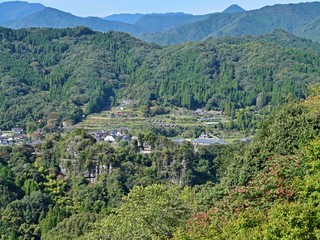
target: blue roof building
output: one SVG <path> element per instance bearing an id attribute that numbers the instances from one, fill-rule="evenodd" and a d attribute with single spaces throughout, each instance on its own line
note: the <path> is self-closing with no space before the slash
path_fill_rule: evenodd
<path id="1" fill-rule="evenodd" d="M 196 139 L 195 139 L 191 142 L 195 145 L 205 145 L 218 144 L 223 144 L 221 145 L 229 144 L 223 140 L 219 139 L 211 138 L 198 138 Z"/>

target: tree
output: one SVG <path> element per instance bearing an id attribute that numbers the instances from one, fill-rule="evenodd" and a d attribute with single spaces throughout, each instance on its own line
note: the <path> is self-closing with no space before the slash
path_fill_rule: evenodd
<path id="1" fill-rule="evenodd" d="M 39 218 L 46 215 L 52 202 L 50 197 L 46 194 L 39 192 L 41 191 L 37 191 L 30 194 L 31 195 L 26 195 L 23 199 L 14 201 L 7 205 L 3 215 L 3 220 L 9 224 L 11 228 L 15 229 L 19 236 L 25 236 L 26 239 L 30 239 L 35 237 L 39 235 L 37 231 L 37 227 L 36 227 L 39 222 Z"/>
<path id="2" fill-rule="evenodd" d="M 94 232 L 88 236 L 91 239 L 96 239 L 100 238 L 107 239 L 167 239 L 171 238 L 173 233 L 178 226 L 186 222 L 187 219 L 191 212 L 192 207 L 191 196 L 191 191 L 186 188 L 181 190 L 176 186 L 169 186 L 159 185 L 155 184 L 144 188 L 135 186 L 125 199 L 124 203 L 121 207 L 97 224 Z"/>

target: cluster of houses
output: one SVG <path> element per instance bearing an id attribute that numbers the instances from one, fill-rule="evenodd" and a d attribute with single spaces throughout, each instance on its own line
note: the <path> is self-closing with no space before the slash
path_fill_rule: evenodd
<path id="1" fill-rule="evenodd" d="M 221 119 L 222 114 L 223 115 L 222 111 L 214 111 L 216 110 L 207 111 L 203 109 L 197 109 L 194 113 L 196 116 L 201 117 L 203 117 L 199 120 L 202 121 L 204 124 L 209 125 L 218 125 Z"/>
<path id="2" fill-rule="evenodd" d="M 222 111 L 214 111 L 216 110 L 207 111 L 204 109 L 196 109 L 194 113 L 195 115 L 200 116 L 212 115 L 215 116 L 222 116 L 223 112 L 222 114 Z"/>
<path id="3" fill-rule="evenodd" d="M 192 140 L 190 139 L 185 139 L 181 138 L 177 139 L 173 139 L 172 141 L 180 144 L 185 141 L 188 141 L 192 143 L 196 146 L 205 146 L 214 144 L 218 144 L 225 145 L 229 143 L 225 141 L 214 136 L 215 137 L 209 137 L 208 133 L 202 132 L 200 136 L 197 138 Z M 244 142 L 248 143 L 252 141 L 251 138 L 246 137 L 238 140 Z"/>
<path id="4" fill-rule="evenodd" d="M 10 132 L 5 133 L 1 133 L 0 138 L 0 146 L 7 146 L 18 145 L 26 141 L 27 140 L 25 135 L 24 134 L 24 130 L 21 128 L 12 128 L 11 132 L 9 133 Z"/>
<path id="5" fill-rule="evenodd" d="M 118 109 L 122 111 L 129 107 L 133 108 L 135 104 L 134 100 L 128 99 L 127 100 L 123 100 L 123 101 L 118 108 Z"/>
<path id="6" fill-rule="evenodd" d="M 203 132 L 202 132 L 200 136 L 198 136 L 200 137 L 193 140 L 192 141 L 193 144 L 197 146 L 198 145 L 203 145 L 220 144 L 222 145 L 229 144 L 223 140 L 216 137 L 210 138 L 207 133 Z"/>
<path id="7" fill-rule="evenodd" d="M 117 143 L 115 142 L 123 140 L 127 141 L 131 141 L 135 137 L 131 137 L 125 134 L 124 131 L 118 130 L 114 130 L 108 131 L 104 130 L 100 130 L 92 133 L 92 136 L 98 141 L 104 141 L 112 143 Z M 207 133 L 203 132 L 198 138 L 192 140 L 190 139 L 173 139 L 172 141 L 177 143 L 181 143 L 184 141 L 190 141 L 196 146 L 203 145 L 220 144 L 224 145 L 229 143 L 223 140 L 216 137 L 209 137 Z"/>
<path id="8" fill-rule="evenodd" d="M 114 130 L 108 131 L 104 130 L 100 130 L 92 133 L 92 136 L 98 141 L 104 141 L 112 143 L 114 143 L 121 140 L 130 141 L 131 139 L 132 138 L 128 136 L 123 132 L 125 131 L 119 130 Z"/>
<path id="9" fill-rule="evenodd" d="M 129 111 L 123 111 L 130 107 L 133 108 L 135 104 L 134 100 L 128 99 L 127 100 L 123 100 L 123 102 L 117 108 L 117 110 L 111 113 L 111 117 L 119 118 L 126 117 L 132 117 L 133 113 Z"/>

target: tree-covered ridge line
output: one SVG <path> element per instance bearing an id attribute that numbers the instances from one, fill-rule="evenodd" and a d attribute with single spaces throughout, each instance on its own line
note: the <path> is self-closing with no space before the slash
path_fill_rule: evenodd
<path id="1" fill-rule="evenodd" d="M 54 122 L 64 120 L 79 121 L 82 114 L 97 111 L 106 106 L 110 96 L 114 95 L 112 88 L 122 87 L 125 78 L 124 74 L 119 72 L 121 65 L 126 64 L 126 51 L 133 46 L 138 47 L 145 44 L 125 34 L 115 33 L 102 34 L 96 33 L 86 28 L 60 30 L 54 29 L 39 29 L 14 31 L 2 28 L 1 35 L 1 59 L 2 96 L 3 128 L 15 125 L 25 125 L 26 121 L 34 121 L 39 119 L 50 120 Z"/>
<path id="2" fill-rule="evenodd" d="M 102 33 L 95 32 L 87 28 L 82 27 L 71 29 L 32 29 L 12 30 L 1 28 L 0 35 L 1 42 L 0 73 L 1 84 L 0 93 L 1 104 L 0 109 L 1 114 L 0 127 L 5 130 L 11 127 L 30 125 L 34 127 L 39 122 L 50 127 L 57 125 L 63 121 L 77 122 L 82 119 L 82 115 L 100 111 L 122 99 L 133 99 L 140 105 L 148 105 L 150 101 L 155 101 L 162 105 L 172 105 L 195 109 L 199 107 L 222 110 L 228 115 L 233 115 L 236 109 L 251 106 L 260 108 L 272 103 L 273 107 L 284 102 L 288 95 L 298 98 L 305 97 L 307 85 L 316 82 L 319 74 L 319 48 L 317 44 L 288 36 L 280 31 L 264 39 L 247 37 L 235 38 L 211 38 L 203 41 L 168 47 L 161 47 L 143 42 L 131 37 L 127 34 L 114 32 Z"/>

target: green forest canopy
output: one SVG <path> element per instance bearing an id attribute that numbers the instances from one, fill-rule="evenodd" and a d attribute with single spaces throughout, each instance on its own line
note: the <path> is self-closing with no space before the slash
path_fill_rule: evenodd
<path id="1" fill-rule="evenodd" d="M 0 81 L 0 110 L 1 116 L 0 127 L 4 129 L 15 126 L 25 126 L 26 122 L 35 122 L 41 119 L 52 125 L 56 124 L 64 120 L 80 121 L 82 114 L 98 112 L 121 99 L 134 99 L 139 104 L 146 104 L 153 99 L 160 104 L 186 107 L 192 109 L 203 107 L 227 111 L 248 106 L 256 106 L 260 108 L 269 104 L 276 106 L 282 103 L 289 95 L 295 98 L 305 97 L 308 84 L 317 82 L 319 74 L 319 53 L 317 44 L 297 38 L 293 41 L 280 31 L 267 39 L 245 37 L 239 38 L 211 38 L 203 41 L 168 47 L 161 47 L 143 42 L 131 37 L 127 34 L 114 32 L 99 33 L 83 27 L 71 29 L 40 29 L 18 30 L 0 29 Z"/>

